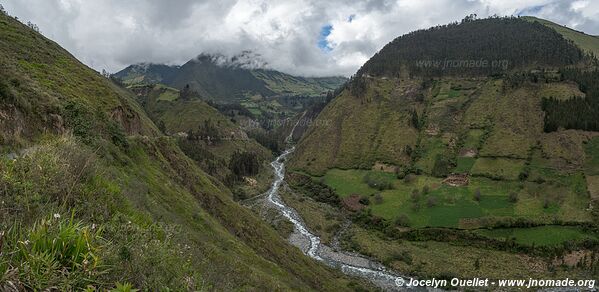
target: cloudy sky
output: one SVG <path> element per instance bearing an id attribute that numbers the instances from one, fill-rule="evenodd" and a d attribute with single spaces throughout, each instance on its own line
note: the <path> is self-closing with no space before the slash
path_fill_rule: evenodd
<path id="1" fill-rule="evenodd" d="M 347 0 L 88 0 L 0 0 L 6 11 L 25 22 L 31 21 L 37 24 L 44 35 L 54 40 L 71 52 L 83 62 L 99 71 L 103 69 L 113 73 L 133 63 L 145 62 L 181 64 L 203 52 L 233 55 L 247 49 L 261 55 L 270 67 L 289 73 L 308 76 L 351 75 L 372 55 L 395 37 L 414 30 L 459 20 L 474 12 L 480 17 L 492 15 L 533 15 L 545 18 L 590 34 L 599 34 L 599 0 L 367 0 L 363 1 Z"/>

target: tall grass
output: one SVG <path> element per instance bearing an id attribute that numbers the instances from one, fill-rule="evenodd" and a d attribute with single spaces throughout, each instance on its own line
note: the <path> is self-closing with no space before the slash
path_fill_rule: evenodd
<path id="1" fill-rule="evenodd" d="M 72 218 L 64 219 L 58 214 L 54 214 L 37 222 L 31 228 L 24 230 L 17 225 L 7 234 L 6 255 L 10 262 L 0 263 L 0 271 L 4 264 L 4 274 L 18 272 L 11 278 L 20 286 L 33 290 L 55 289 L 62 290 L 79 290 L 97 283 L 96 279 L 105 272 L 105 268 L 101 264 L 99 253 L 102 241 L 100 228 L 93 226 L 88 226 Z"/>

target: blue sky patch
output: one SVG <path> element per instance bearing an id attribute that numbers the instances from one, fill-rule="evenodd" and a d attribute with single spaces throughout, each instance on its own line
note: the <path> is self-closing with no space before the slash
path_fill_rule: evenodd
<path id="1" fill-rule="evenodd" d="M 319 35 L 318 44 L 317 44 L 320 49 L 326 52 L 328 52 L 332 50 L 332 49 L 329 43 L 326 38 L 329 36 L 333 28 L 333 26 L 329 24 L 326 25 L 322 27 Z"/>

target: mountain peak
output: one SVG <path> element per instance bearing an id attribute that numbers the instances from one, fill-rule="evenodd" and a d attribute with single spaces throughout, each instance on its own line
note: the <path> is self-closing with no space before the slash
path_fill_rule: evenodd
<path id="1" fill-rule="evenodd" d="M 232 68 L 239 68 L 251 70 L 258 69 L 267 69 L 269 64 L 265 61 L 261 55 L 250 50 L 244 50 L 238 54 L 231 56 L 224 55 L 219 53 L 215 54 L 203 53 L 199 55 L 191 61 L 196 62 L 208 62 L 216 65 L 221 67 Z"/>

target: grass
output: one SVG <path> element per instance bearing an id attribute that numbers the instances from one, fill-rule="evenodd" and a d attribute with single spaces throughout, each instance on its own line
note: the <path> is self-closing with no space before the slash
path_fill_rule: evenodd
<path id="1" fill-rule="evenodd" d="M 473 165 L 471 171 L 473 175 L 477 176 L 481 176 L 506 180 L 518 180 L 519 174 L 523 171 L 525 164 L 525 160 L 519 160 L 500 158 L 478 158 Z"/>
<path id="2" fill-rule="evenodd" d="M 333 169 L 328 171 L 323 178 L 323 182 L 334 189 L 341 197 L 346 197 L 353 194 L 368 195 L 376 193 L 376 189 L 369 186 L 363 181 L 363 177 L 372 171 L 364 170 L 347 170 Z M 385 173 L 381 173 L 381 175 L 389 175 Z"/>
<path id="3" fill-rule="evenodd" d="M 10 122 L 3 124 L 0 133 L 3 147 L 11 140 L 18 156 L 15 160 L 0 154 L 0 197 L 1 201 L 0 230 L 10 230 L 3 239 L 0 261 L 0 291 L 8 281 L 27 290 L 79 291 L 88 288 L 103 291 L 114 288 L 115 283 L 128 283 L 143 291 L 180 290 L 350 290 L 350 280 L 338 272 L 306 257 L 255 215 L 232 200 L 230 190 L 214 177 L 208 175 L 180 150 L 173 138 L 163 137 L 131 94 L 82 64 L 56 44 L 4 14 L 0 14 L 0 77 L 3 95 L 9 91 L 10 97 L 2 100 L 10 111 L 1 112 Z M 48 215 L 55 214 L 73 214 L 73 221 L 48 221 Z M 101 239 L 96 236 L 96 228 L 102 228 Z M 91 267 L 107 266 L 96 273 Z"/>
<path id="4" fill-rule="evenodd" d="M 443 141 L 440 137 L 425 137 L 421 143 L 422 150 L 423 156 L 415 163 L 415 167 L 422 170 L 424 173 L 431 174 L 438 156 L 440 155 L 444 155 L 448 147 Z"/>
<path id="5" fill-rule="evenodd" d="M 585 93 L 581 92 L 577 84 L 573 83 L 567 83 L 546 83 L 541 85 L 541 88 L 538 93 L 541 98 L 555 98 L 559 100 L 567 100 L 573 97 L 585 97 Z"/>
<path id="6" fill-rule="evenodd" d="M 457 165 L 453 172 L 458 173 L 470 173 L 471 170 L 474 164 L 475 164 L 476 158 L 472 157 L 458 157 L 457 160 Z"/>
<path id="7" fill-rule="evenodd" d="M 398 166 L 405 166 L 410 164 L 411 160 L 406 151 L 407 146 L 414 148 L 418 137 L 418 131 L 410 125 L 411 110 L 417 103 L 412 100 L 399 98 L 401 92 L 412 90 L 420 84 L 407 81 L 399 84 L 394 80 L 375 80 L 363 98 L 352 96 L 350 92 L 346 90 L 325 107 L 316 120 L 314 126 L 310 127 L 300 142 L 294 155 L 291 159 L 290 168 L 294 170 L 300 170 L 315 175 L 324 175 L 327 169 L 336 168 L 349 169 L 347 168 L 368 169 L 377 161 Z"/>
<path id="8" fill-rule="evenodd" d="M 509 228 L 505 229 L 477 230 L 476 232 L 482 235 L 497 239 L 504 239 L 513 240 L 517 243 L 530 246 L 557 246 L 567 242 L 579 242 L 588 239 L 598 239 L 595 235 L 585 232 L 581 229 L 576 227 L 554 226 L 539 226 L 541 227 L 523 228 Z"/>
<path id="9" fill-rule="evenodd" d="M 482 139 L 485 132 L 484 130 L 480 129 L 472 129 L 467 132 L 464 142 L 463 148 L 477 150 L 481 145 Z"/>
<path id="10" fill-rule="evenodd" d="M 267 88 L 279 94 L 304 95 L 320 95 L 329 90 L 334 90 L 339 86 L 344 83 L 346 79 L 342 77 L 311 78 L 297 77 L 275 71 L 265 70 L 253 70 L 251 73 L 256 77 L 266 83 Z"/>
<path id="11" fill-rule="evenodd" d="M 412 181 L 394 179 L 392 174 L 377 171 L 332 169 L 320 180 L 337 191 L 341 197 L 357 194 L 369 196 L 380 193 L 383 199 L 381 204 L 372 204 L 368 206 L 374 215 L 393 221 L 401 216 L 408 216 L 412 228 L 432 227 L 475 228 L 483 224 L 484 218 L 497 217 L 523 217 L 542 222 L 550 223 L 556 216 L 562 220 L 588 222 L 591 214 L 586 210 L 589 198 L 585 196 L 586 190 L 585 183 L 581 176 L 574 175 L 564 176 L 553 184 L 522 183 L 518 181 L 498 181 L 483 177 L 471 177 L 469 186 L 453 187 L 441 184 L 441 179 L 427 176 L 418 176 Z M 392 182 L 393 189 L 380 191 L 367 185 L 362 178 L 369 173 L 373 173 L 384 177 Z M 511 202 L 509 198 L 510 193 L 516 193 L 518 198 L 517 202 Z M 481 194 L 481 200 L 476 202 L 474 195 L 478 189 Z M 420 193 L 415 203 L 412 193 L 415 189 Z M 550 204 L 546 209 L 544 205 L 546 198 Z M 427 194 L 422 193 L 424 188 L 430 189 Z M 433 200 L 435 204 L 429 206 L 429 200 Z"/>
<path id="12" fill-rule="evenodd" d="M 448 277 L 473 278 L 482 275 L 491 279 L 517 278 L 530 277 L 535 278 L 592 277 L 588 268 L 562 267 L 557 264 L 548 264 L 546 258 L 529 256 L 479 247 L 463 246 L 452 243 L 427 241 L 423 242 L 414 242 L 403 240 L 392 240 L 379 238 L 376 233 L 359 228 L 353 227 L 343 243 L 349 247 L 357 248 L 361 253 L 367 254 L 395 269 L 407 274 L 425 278 L 432 277 Z"/>
<path id="13" fill-rule="evenodd" d="M 599 138 L 594 138 L 586 143 L 585 148 L 585 173 L 588 175 L 599 175 Z"/>
<path id="14" fill-rule="evenodd" d="M 179 90 L 159 84 L 155 85 L 154 90 L 158 90 L 161 92 L 158 98 L 158 100 L 169 101 L 173 101 L 179 98 Z"/>

